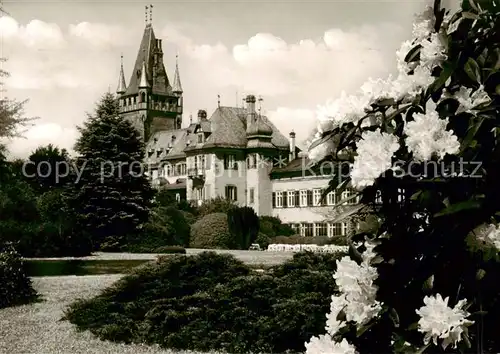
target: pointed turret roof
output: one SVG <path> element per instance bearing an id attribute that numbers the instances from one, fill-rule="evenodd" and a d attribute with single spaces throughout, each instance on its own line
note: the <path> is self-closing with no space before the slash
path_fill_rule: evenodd
<path id="1" fill-rule="evenodd" d="M 179 70 L 178 63 L 178 53 L 176 56 L 176 65 L 175 69 L 174 80 L 172 88 L 172 92 L 177 93 L 181 93 L 183 92 L 181 83 Z"/>
<path id="2" fill-rule="evenodd" d="M 146 76 L 147 70 L 145 62 L 143 62 L 142 67 L 140 71 L 140 80 L 138 86 L 138 88 L 145 88 L 149 87 L 148 81 Z"/>
<path id="3" fill-rule="evenodd" d="M 123 63 L 123 54 L 121 57 L 121 67 L 119 76 L 119 80 L 116 92 L 117 94 L 121 95 L 125 93 L 127 88 L 126 85 L 124 72 Z"/>
<path id="4" fill-rule="evenodd" d="M 151 24 L 147 24 L 144 31 L 128 86 L 125 94 L 128 95 L 137 94 L 142 74 L 142 68 L 145 63 L 146 71 L 145 73 L 147 82 L 152 89 L 154 93 L 165 94 L 170 94 L 172 89 L 164 66 L 161 51 L 161 49 L 158 42 Z M 155 54 L 157 57 L 157 62 L 155 62 Z M 155 72 L 155 77 L 153 77 L 153 72 Z"/>

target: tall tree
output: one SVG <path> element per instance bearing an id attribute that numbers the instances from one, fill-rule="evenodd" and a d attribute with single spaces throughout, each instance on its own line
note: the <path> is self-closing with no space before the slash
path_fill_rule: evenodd
<path id="1" fill-rule="evenodd" d="M 118 249 L 128 235 L 140 233 L 143 225 L 148 219 L 154 193 L 148 179 L 144 174 L 143 161 L 145 155 L 143 143 L 139 134 L 131 124 L 118 116 L 118 102 L 112 94 L 106 93 L 97 105 L 94 115 L 89 115 L 88 120 L 83 126 L 78 128 L 81 135 L 75 146 L 75 150 L 79 155 L 77 161 L 80 177 L 73 185 L 70 201 L 73 207 L 77 212 L 78 222 L 81 228 L 90 235 L 94 243 L 94 249 L 100 249 L 113 243 Z"/>
<path id="2" fill-rule="evenodd" d="M 39 147 L 34 151 L 30 155 L 23 172 L 35 190 L 43 193 L 44 192 L 59 187 L 64 186 L 68 181 L 70 174 L 70 161 L 68 153 L 65 149 L 60 149 L 51 144 Z"/>
<path id="3" fill-rule="evenodd" d="M 36 119 L 35 117 L 26 117 L 25 115 L 24 108 L 27 100 L 19 101 L 7 97 L 2 95 L 0 98 L 0 138 L 10 138 L 18 136 L 22 133 L 19 128 L 28 126 L 32 121 Z M 5 78 L 9 76 L 8 72 L 0 69 L 0 79 Z M 4 82 L 0 80 L 0 92 L 4 92 Z M 6 58 L 0 58 L 0 62 L 5 62 Z"/>

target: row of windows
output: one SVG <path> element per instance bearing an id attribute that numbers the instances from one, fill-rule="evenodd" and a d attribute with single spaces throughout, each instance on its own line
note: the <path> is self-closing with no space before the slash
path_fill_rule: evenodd
<path id="1" fill-rule="evenodd" d="M 316 188 L 318 189 L 306 190 L 278 191 L 273 193 L 272 198 L 273 208 L 307 207 L 316 206 L 332 206 L 338 204 L 341 200 L 346 199 L 354 195 L 355 191 L 351 189 L 346 190 L 340 194 L 333 191 L 329 192 L 326 197 L 322 199 L 325 189 Z M 359 198 L 352 198 L 344 204 L 349 205 L 357 204 L 359 202 Z"/>
<path id="2" fill-rule="evenodd" d="M 162 107 L 164 108 L 168 106 L 174 106 L 178 104 L 178 103 L 177 99 L 162 99 L 162 98 L 158 96 L 159 97 L 152 95 L 154 96 L 149 96 L 149 100 L 150 99 L 152 104 L 157 107 Z M 147 98 L 147 97 L 145 92 L 141 92 L 140 96 L 136 96 L 125 98 L 122 100 L 120 100 L 121 105 L 125 107 L 139 103 L 145 103 Z"/>
<path id="3" fill-rule="evenodd" d="M 309 237 L 324 236 L 330 237 L 345 236 L 347 233 L 347 223 L 330 223 L 322 222 L 320 223 L 295 223 L 289 224 L 294 231 L 301 236 Z"/>

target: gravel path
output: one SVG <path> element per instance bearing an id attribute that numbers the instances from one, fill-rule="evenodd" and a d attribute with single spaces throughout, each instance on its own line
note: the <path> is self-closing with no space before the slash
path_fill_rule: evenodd
<path id="1" fill-rule="evenodd" d="M 294 253 L 292 252 L 281 252 L 259 251 L 237 250 L 212 250 L 218 253 L 227 254 L 231 254 L 246 263 L 251 264 L 260 264 L 273 265 L 282 263 L 287 260 L 292 258 Z M 98 252 L 91 256 L 76 258 L 72 257 L 54 258 L 29 258 L 32 259 L 58 260 L 71 259 L 94 260 L 123 260 L 127 259 L 134 260 L 153 260 L 160 255 L 156 254 L 121 253 L 106 253 Z M 186 255 L 195 255 L 209 250 L 203 249 L 186 249 Z"/>
<path id="2" fill-rule="evenodd" d="M 0 310 L 0 353 L 17 354 L 77 354 L 84 353 L 109 354 L 197 354 L 193 352 L 162 350 L 158 348 L 138 345 L 127 345 L 99 340 L 89 332 L 77 332 L 74 326 L 66 321 L 60 321 L 65 307 L 78 298 L 88 298 L 96 295 L 103 289 L 110 285 L 124 275 L 99 275 L 97 276 L 69 276 L 33 277 L 33 286 L 43 298 L 43 302 Z"/>

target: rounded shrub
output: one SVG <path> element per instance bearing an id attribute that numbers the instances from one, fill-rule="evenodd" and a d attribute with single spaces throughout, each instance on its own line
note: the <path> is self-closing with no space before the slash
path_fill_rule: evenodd
<path id="1" fill-rule="evenodd" d="M 37 296 L 35 291 L 32 287 L 31 280 L 27 277 L 21 257 L 11 244 L 0 246 L 0 308 L 28 303 L 36 299 Z"/>
<path id="2" fill-rule="evenodd" d="M 234 247 L 234 240 L 230 233 L 228 225 L 227 214 L 223 213 L 212 213 L 214 214 L 209 214 L 196 221 L 191 227 L 190 247 L 194 248 L 209 249 L 230 249 Z"/>
<path id="3" fill-rule="evenodd" d="M 307 252 L 295 254 L 294 258 L 281 265 L 271 267 L 270 272 L 260 273 L 252 272 L 250 268 L 232 256 L 210 252 L 204 252 L 195 256 L 174 255 L 159 257 L 157 261 L 142 266 L 110 287 L 94 299 L 79 301 L 70 306 L 65 317 L 82 329 L 88 329 L 102 339 L 119 342 L 157 344 L 162 347 L 182 351 L 187 350 L 207 352 L 220 351 L 234 353 L 299 353 L 304 351 L 304 342 L 312 335 L 324 333 L 324 314 L 329 308 L 330 298 L 337 290 L 331 274 L 336 268 L 336 261 L 341 254 L 318 254 Z"/>

